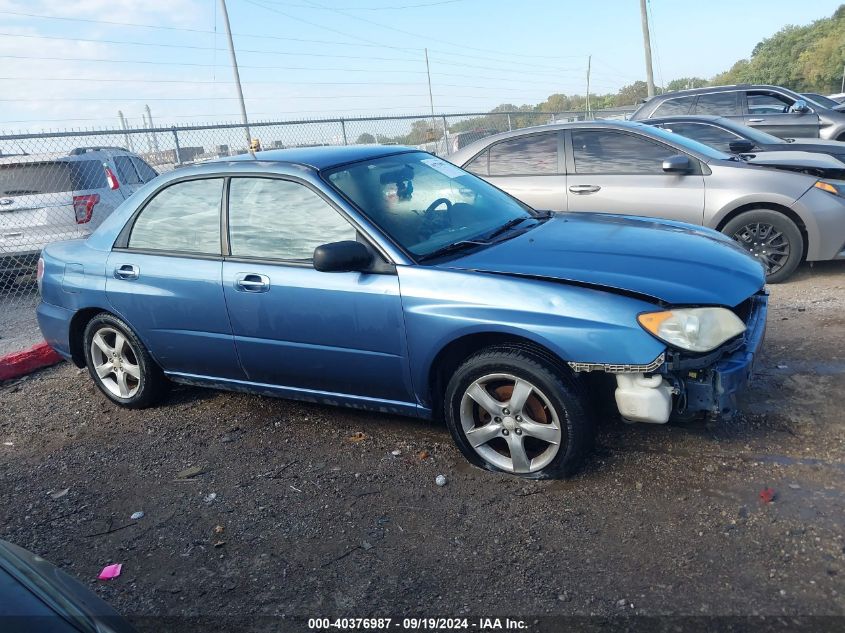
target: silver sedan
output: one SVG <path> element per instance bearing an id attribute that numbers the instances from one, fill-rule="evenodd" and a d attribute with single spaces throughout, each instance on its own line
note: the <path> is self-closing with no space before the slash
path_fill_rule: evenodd
<path id="1" fill-rule="evenodd" d="M 533 127 L 487 137 L 451 155 L 449 159 L 537 209 L 613 213 L 664 218 L 710 227 L 733 237 L 760 260 L 766 269 L 769 283 L 784 281 L 802 261 L 845 259 L 845 182 L 821 180 L 809 175 L 756 166 L 685 137 L 632 121 L 592 121 Z"/>

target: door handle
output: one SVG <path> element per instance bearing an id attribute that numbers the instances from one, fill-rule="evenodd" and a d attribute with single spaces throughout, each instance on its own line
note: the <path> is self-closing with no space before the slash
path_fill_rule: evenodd
<path id="1" fill-rule="evenodd" d="M 569 191 L 576 194 L 582 195 L 595 193 L 599 191 L 602 187 L 595 185 L 573 185 L 569 187 Z"/>
<path id="2" fill-rule="evenodd" d="M 748 122 L 751 123 L 760 123 L 764 121 L 764 119 L 760 118 L 751 118 L 753 119 L 748 119 Z"/>
<path id="3" fill-rule="evenodd" d="M 129 280 L 134 280 L 139 278 L 139 267 L 133 264 L 123 264 L 114 269 L 114 277 L 118 279 Z"/>
<path id="4" fill-rule="evenodd" d="M 238 291 L 256 293 L 267 292 L 270 288 L 270 279 L 265 275 L 250 273 L 241 273 L 236 276 L 235 281 L 235 286 Z"/>

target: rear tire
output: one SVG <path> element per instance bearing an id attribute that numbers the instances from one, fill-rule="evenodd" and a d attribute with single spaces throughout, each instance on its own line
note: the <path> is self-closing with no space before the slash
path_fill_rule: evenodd
<path id="1" fill-rule="evenodd" d="M 83 336 L 83 349 L 89 373 L 97 386 L 110 400 L 124 407 L 136 409 L 146 408 L 158 402 L 167 393 L 169 382 L 141 342 L 128 325 L 114 315 L 104 312 L 95 316 L 86 325 Z"/>
<path id="2" fill-rule="evenodd" d="M 459 449 L 472 464 L 488 470 L 505 472 L 530 479 L 546 479 L 571 475 L 577 470 L 592 445 L 594 430 L 582 388 L 565 366 L 533 350 L 513 345 L 502 345 L 488 348 L 471 356 L 455 371 L 446 388 L 444 408 L 447 425 Z"/>
<path id="3" fill-rule="evenodd" d="M 804 242 L 801 232 L 794 222 L 784 214 L 777 211 L 766 209 L 755 209 L 741 213 L 722 227 L 722 232 L 736 241 L 751 254 L 760 260 L 766 270 L 766 282 L 771 283 L 780 283 L 790 277 L 800 263 L 803 256 Z"/>

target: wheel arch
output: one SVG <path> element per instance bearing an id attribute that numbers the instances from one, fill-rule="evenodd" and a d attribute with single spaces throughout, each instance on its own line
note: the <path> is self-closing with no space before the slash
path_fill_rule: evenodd
<path id="1" fill-rule="evenodd" d="M 71 319 L 69 326 L 68 341 L 72 361 L 77 367 L 82 368 L 86 366 L 83 337 L 86 326 L 93 318 L 99 314 L 106 313 L 117 316 L 108 310 L 98 307 L 82 308 L 76 312 Z"/>
<path id="2" fill-rule="evenodd" d="M 802 237 L 802 261 L 806 258 L 808 250 L 809 238 L 807 227 L 801 217 L 792 209 L 781 204 L 768 202 L 752 202 L 737 207 L 726 213 L 719 221 L 715 229 L 721 232 L 726 225 L 732 220 L 745 212 L 755 210 L 771 210 L 782 214 L 792 221 L 798 228 Z"/>
<path id="3" fill-rule="evenodd" d="M 429 366 L 427 376 L 427 384 L 424 392 L 428 398 L 435 418 L 442 416 L 443 397 L 450 377 L 466 358 L 488 347 L 499 345 L 510 345 L 535 353 L 565 372 L 571 372 L 564 359 L 548 346 L 521 335 L 503 331 L 482 331 L 462 335 L 443 345 L 433 358 Z"/>

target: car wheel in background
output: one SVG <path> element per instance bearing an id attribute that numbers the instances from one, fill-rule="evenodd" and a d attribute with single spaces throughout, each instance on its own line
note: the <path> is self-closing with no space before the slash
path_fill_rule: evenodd
<path id="1" fill-rule="evenodd" d="M 100 313 L 87 324 L 84 333 L 84 350 L 87 367 L 91 376 L 98 387 L 110 400 L 129 408 L 144 408 L 157 402 L 167 390 L 168 382 L 139 339 L 123 321 L 109 313 Z"/>
<path id="2" fill-rule="evenodd" d="M 552 362 L 540 354 L 524 347 L 507 345 L 488 348 L 468 358 L 457 370 L 447 385 L 444 407 L 447 425 L 457 445 L 470 462 L 488 470 L 501 471 L 533 479 L 542 479 L 569 475 L 575 471 L 592 445 L 593 427 L 580 386 L 564 367 Z"/>
<path id="3" fill-rule="evenodd" d="M 722 228 L 722 232 L 731 237 L 751 254 L 758 258 L 766 269 L 766 279 L 768 283 L 778 283 L 787 279 L 799 265 L 803 255 L 803 237 L 795 223 L 781 212 L 765 209 L 755 209 L 742 213 L 731 220 Z"/>

